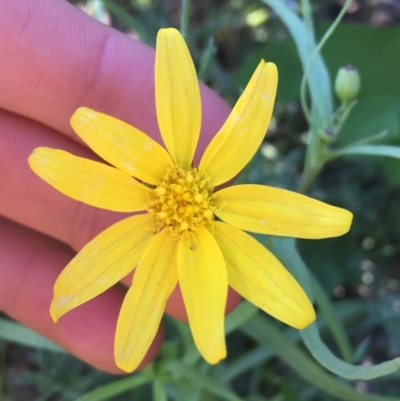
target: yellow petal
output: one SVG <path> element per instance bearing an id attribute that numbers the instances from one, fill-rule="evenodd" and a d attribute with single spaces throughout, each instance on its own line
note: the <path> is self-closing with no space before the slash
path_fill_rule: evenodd
<path id="1" fill-rule="evenodd" d="M 224 223 L 216 222 L 214 228 L 214 236 L 223 254 L 227 267 L 229 284 L 232 288 L 249 301 L 267 313 L 289 325 L 301 330 L 315 320 L 315 312 L 306 294 L 297 282 L 273 254 L 252 237 L 240 230 Z"/>
<path id="2" fill-rule="evenodd" d="M 74 199 L 93 206 L 119 212 L 130 212 L 143 210 L 147 207 L 149 189 L 124 172 L 110 166 L 73 155 L 65 151 L 41 147 L 35 149 L 28 160 L 30 166 L 37 175 L 60 192 Z"/>
<path id="3" fill-rule="evenodd" d="M 176 266 L 178 241 L 171 239 L 168 230 L 163 230 L 153 240 L 145 252 L 135 272 L 132 285 L 124 299 L 117 324 L 114 353 L 117 366 L 125 371 L 130 372 L 136 369 L 146 354 L 157 332 L 165 307 L 166 302 L 177 283 L 177 270 Z"/>
<path id="4" fill-rule="evenodd" d="M 201 100 L 199 86 L 194 65 L 184 39 L 175 28 L 160 29 L 157 37 L 155 71 L 155 88 L 157 117 L 160 130 L 165 144 L 175 163 L 185 169 L 190 167 L 199 137 L 201 124 Z"/>
<path id="5" fill-rule="evenodd" d="M 125 219 L 111 226 L 88 243 L 63 270 L 56 281 L 54 289 L 54 296 L 50 310 L 53 320 L 57 321 L 63 314 L 97 296 L 109 288 L 133 270 L 156 232 L 156 225 L 153 217 L 148 215 L 137 215 Z"/>
<path id="6" fill-rule="evenodd" d="M 71 119 L 71 124 L 74 130 L 88 145 L 97 154 L 112 165 L 125 172 L 147 183 L 157 185 L 162 177 L 168 169 L 173 167 L 172 161 L 165 149 L 147 135 L 137 129 L 122 121 L 102 113 L 86 108 L 79 108 L 74 114 Z"/>
<path id="7" fill-rule="evenodd" d="M 226 350 L 224 332 L 224 314 L 227 298 L 227 274 L 224 259 L 220 249 L 212 235 L 203 225 L 193 235 L 180 239 L 178 250 L 178 277 L 195 344 L 205 360 L 211 364 L 215 364 L 226 357 Z"/>
<path id="8" fill-rule="evenodd" d="M 269 124 L 273 109 L 278 79 L 278 73 L 274 63 L 266 63 L 262 60 L 228 118 L 218 133 L 213 139 L 204 153 L 199 166 L 199 171 L 208 175 L 211 179 L 211 184 L 215 186 L 224 183 L 239 173 L 255 154 L 265 136 Z"/>
<path id="9" fill-rule="evenodd" d="M 219 208 L 214 213 L 221 219 L 234 226 L 247 231 L 264 234 L 302 238 L 316 239 L 340 236 L 348 232 L 352 221 L 352 214 L 347 210 L 332 206 L 300 194 L 282 189 L 258 185 L 239 185 L 226 188 L 216 193 L 215 205 Z"/>

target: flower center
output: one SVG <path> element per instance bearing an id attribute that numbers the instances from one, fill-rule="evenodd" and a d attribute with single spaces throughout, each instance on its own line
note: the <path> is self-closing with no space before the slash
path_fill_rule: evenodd
<path id="1" fill-rule="evenodd" d="M 216 208 L 213 204 L 213 188 L 210 184 L 210 180 L 207 176 L 198 174 L 196 167 L 185 171 L 176 166 L 175 170 L 168 170 L 163 177 L 160 184 L 153 190 L 149 200 L 148 211 L 154 215 L 160 228 L 170 228 L 173 237 L 179 238 L 183 235 L 187 235 L 196 230 L 201 225 L 208 225 L 212 228 L 214 217 L 214 211 Z"/>

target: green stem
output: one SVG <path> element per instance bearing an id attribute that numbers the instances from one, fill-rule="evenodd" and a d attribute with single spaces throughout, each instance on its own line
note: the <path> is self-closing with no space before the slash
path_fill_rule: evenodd
<path id="1" fill-rule="evenodd" d="M 206 79 L 211 65 L 215 54 L 217 49 L 216 49 L 213 38 L 211 37 L 208 42 L 206 47 L 202 53 L 199 65 L 198 78 L 203 81 Z"/>
<path id="2" fill-rule="evenodd" d="M 320 166 L 317 166 L 310 169 L 305 173 L 302 176 L 297 192 L 304 194 L 307 190 L 308 188 L 314 180 L 320 170 Z"/>
<path id="3" fill-rule="evenodd" d="M 182 0 L 181 7 L 181 8 L 180 31 L 185 40 L 186 42 L 188 38 L 189 25 L 190 13 L 190 0 Z"/>
<path id="4" fill-rule="evenodd" d="M 342 105 L 339 109 L 336 116 L 335 120 L 335 134 L 338 135 L 349 116 L 352 111 L 357 104 L 357 100 L 347 104 Z"/>
<path id="5" fill-rule="evenodd" d="M 323 165 L 325 161 L 323 156 L 326 152 L 326 144 L 321 139 L 319 135 L 319 130 L 325 129 L 326 121 L 321 121 L 321 117 L 314 109 L 311 111 L 307 103 L 307 96 L 306 92 L 308 79 L 312 67 L 316 59 L 323 47 L 338 25 L 352 2 L 352 0 L 347 0 L 338 16 L 326 32 L 321 40 L 316 47 L 305 69 L 301 83 L 300 96 L 301 104 L 305 115 L 310 126 L 310 137 L 307 149 L 305 165 L 299 191 L 304 193 L 316 176 Z"/>
<path id="6" fill-rule="evenodd" d="M 323 165 L 321 155 L 324 154 L 325 143 L 321 139 L 316 131 L 309 131 L 309 141 L 307 147 L 306 157 L 304 170 L 298 190 L 301 193 L 305 193 L 308 188 L 315 178 L 321 169 Z"/>
<path id="7" fill-rule="evenodd" d="M 340 22 L 350 6 L 350 5 L 353 0 L 347 0 L 338 16 L 326 32 L 321 40 L 318 44 L 314 51 L 312 56 L 306 68 L 302 78 L 300 90 L 300 95 L 301 103 L 305 116 L 310 124 L 311 118 L 311 113 L 309 108 L 307 104 L 306 95 L 306 86 L 309 74 L 316 58 L 321 51 L 323 47 L 334 31 Z"/>
<path id="8" fill-rule="evenodd" d="M 158 378 L 154 379 L 152 385 L 153 401 L 166 401 L 168 400 L 166 390 L 164 385 Z"/>

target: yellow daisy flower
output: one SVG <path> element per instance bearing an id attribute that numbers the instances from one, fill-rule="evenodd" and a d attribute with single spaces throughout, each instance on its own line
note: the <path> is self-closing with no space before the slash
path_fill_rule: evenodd
<path id="1" fill-rule="evenodd" d="M 78 157 L 61 150 L 37 147 L 28 160 L 34 172 L 49 184 L 69 197 L 93 206 L 119 212 L 148 212 L 129 217 L 109 227 L 85 246 L 62 272 L 55 283 L 51 314 L 54 321 L 70 310 L 104 292 L 136 268 L 132 284 L 123 301 L 116 329 L 115 348 L 115 362 L 124 371 L 132 371 L 138 367 L 155 337 L 168 298 L 179 282 L 195 343 L 204 358 L 213 364 L 226 357 L 224 330 L 224 315 L 228 284 L 245 298 L 272 316 L 298 329 L 304 328 L 315 320 L 315 312 L 303 290 L 281 263 L 263 246 L 242 230 L 256 233 L 315 239 L 342 235 L 348 231 L 353 218 L 350 212 L 286 190 L 257 185 L 238 185 L 214 191 L 215 187 L 235 177 L 252 158 L 264 138 L 272 113 L 277 84 L 277 70 L 274 64 L 261 61 L 229 117 L 209 145 L 197 167 L 192 165 L 201 127 L 201 98 L 194 65 L 182 36 L 176 29 L 161 29 L 157 38 L 155 69 L 155 91 L 157 118 L 166 150 L 143 132 L 117 119 L 86 108 L 79 108 L 72 117 L 71 124 L 75 131 L 92 150 L 108 162 L 111 166 Z"/>

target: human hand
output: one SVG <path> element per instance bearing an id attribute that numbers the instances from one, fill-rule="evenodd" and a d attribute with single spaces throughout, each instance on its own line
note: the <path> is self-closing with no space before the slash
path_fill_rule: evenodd
<path id="1" fill-rule="evenodd" d="M 65 197 L 35 176 L 28 167 L 27 158 L 34 148 L 44 146 L 66 150 L 76 155 L 97 160 L 97 156 L 88 149 L 73 132 L 69 124 L 70 117 L 79 106 L 86 106 L 126 121 L 160 141 L 154 105 L 154 50 L 91 19 L 83 13 L 62 0 L 26 0 L 19 2 L 0 1 L 2 11 L 0 18 L 0 146 L 0 227 L 0 309 L 12 317 L 58 343 L 76 356 L 101 369 L 111 372 L 119 372 L 114 362 L 113 345 L 117 317 L 125 292 L 123 286 L 116 286 L 100 296 L 70 312 L 56 324 L 52 322 L 49 312 L 55 279 L 63 268 L 86 243 L 101 231 L 127 215 L 93 208 Z M 196 157 L 197 161 L 213 135 L 223 123 L 229 112 L 228 106 L 207 88 L 202 86 L 203 108 L 202 133 Z M 166 311 L 174 317 L 185 320 L 186 314 L 180 293 L 177 289 L 168 302 Z M 156 354 L 163 340 L 161 328 L 143 364 L 148 363 Z M 238 301 L 238 296 L 231 293 L 226 310 L 231 310 Z"/>

